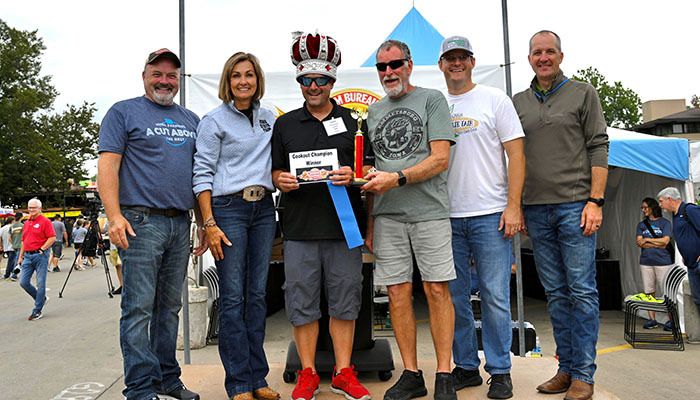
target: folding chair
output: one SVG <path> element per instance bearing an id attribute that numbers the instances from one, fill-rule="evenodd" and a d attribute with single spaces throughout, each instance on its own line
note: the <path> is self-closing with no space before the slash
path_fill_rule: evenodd
<path id="1" fill-rule="evenodd" d="M 207 287 L 208 285 L 210 298 L 212 302 L 209 314 L 209 323 L 206 340 L 208 344 L 216 342 L 218 339 L 219 323 L 218 313 L 219 305 L 219 280 L 217 267 L 214 264 L 202 272 L 206 282 Z"/>
<path id="2" fill-rule="evenodd" d="M 628 296 L 625 300 L 625 325 L 624 332 L 625 340 L 635 348 L 684 351 L 684 342 L 679 322 L 679 316 L 677 304 L 677 298 L 679 287 L 687 275 L 687 271 L 684 266 L 676 265 L 668 272 L 664 280 L 664 301 L 659 303 L 636 300 Z M 673 326 L 671 332 L 662 331 L 656 332 L 651 331 L 645 332 L 637 330 L 644 319 L 637 314 L 642 311 L 666 312 Z"/>

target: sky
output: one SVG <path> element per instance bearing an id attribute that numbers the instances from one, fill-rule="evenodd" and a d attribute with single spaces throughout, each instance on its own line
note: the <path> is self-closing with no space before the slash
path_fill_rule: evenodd
<path id="1" fill-rule="evenodd" d="M 472 43 L 478 64 L 502 64 L 504 59 L 501 0 L 420 0 L 288 1 L 186 0 L 185 65 L 187 74 L 219 73 L 226 59 L 236 51 L 245 51 L 257 54 L 265 71 L 293 70 L 289 55 L 292 31 L 316 31 L 335 37 L 342 51 L 342 68 L 356 68 L 375 50 L 413 5 L 445 37 L 457 34 L 467 36 Z M 567 75 L 592 65 L 611 81 L 618 81 L 639 94 L 642 100 L 689 98 L 700 93 L 700 52 L 693 50 L 697 37 L 697 17 L 700 13 L 700 0 L 590 0 L 586 1 L 552 0 L 510 0 L 508 6 L 513 92 L 517 93 L 528 86 L 533 74 L 526 58 L 530 35 L 541 29 L 553 30 L 561 36 L 564 55 L 562 68 Z M 141 74 L 146 56 L 152 51 L 165 46 L 179 53 L 178 0 L 65 1 L 45 0 L 0 0 L 0 18 L 13 28 L 38 31 L 45 44 L 42 73 L 53 77 L 53 83 L 60 94 L 55 104 L 57 111 L 69 104 L 95 103 L 98 123 L 111 105 L 117 101 L 143 94 Z"/>

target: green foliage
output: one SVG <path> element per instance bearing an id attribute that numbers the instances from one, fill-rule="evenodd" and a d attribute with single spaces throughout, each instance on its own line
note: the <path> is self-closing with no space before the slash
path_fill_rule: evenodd
<path id="1" fill-rule="evenodd" d="M 630 128 L 641 123 L 641 101 L 636 92 L 623 86 L 620 81 L 616 81 L 610 84 L 605 77 L 594 67 L 588 67 L 587 69 L 578 71 L 573 77 L 573 79 L 590 83 L 598 92 L 601 102 L 606 122 L 608 126 L 619 128 Z"/>
<path id="2" fill-rule="evenodd" d="M 78 180 L 83 179 L 87 173 L 82 166 L 83 161 L 95 157 L 99 125 L 92 121 L 95 109 L 93 104 L 84 103 L 79 106 L 67 105 L 66 111 L 55 113 L 52 106 L 58 94 L 52 84 L 50 76 L 41 76 L 41 56 L 45 46 L 36 31 L 20 31 L 12 28 L 0 19 L 0 144 L 0 202 L 11 203 L 23 194 L 44 192 L 61 191 L 66 188 L 66 179 L 71 178 Z"/>
<path id="3" fill-rule="evenodd" d="M 700 97 L 696 94 L 695 94 L 691 96 L 691 98 L 690 102 L 693 108 L 700 108 Z"/>

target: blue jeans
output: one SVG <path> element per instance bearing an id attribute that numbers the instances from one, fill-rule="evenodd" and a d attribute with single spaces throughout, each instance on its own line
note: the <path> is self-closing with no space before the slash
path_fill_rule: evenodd
<path id="1" fill-rule="evenodd" d="M 171 218 L 157 215 L 151 215 L 147 212 L 125 208 L 121 211 L 136 233 L 136 237 L 128 236 L 129 249 L 119 249 L 123 265 L 123 289 L 121 299 L 120 343 L 124 361 L 124 380 L 126 387 L 122 392 L 127 399 L 148 399 L 160 392 L 168 392 L 181 385 L 180 376 L 181 371 L 176 358 L 176 343 L 179 318 L 178 313 L 182 304 L 182 290 L 190 253 L 189 233 L 190 217 L 186 214 Z"/>
<path id="2" fill-rule="evenodd" d="M 474 320 L 470 299 L 471 284 L 470 261 L 474 257 L 481 294 L 482 320 L 482 340 L 486 361 L 485 370 L 491 374 L 508 374 L 511 368 L 510 351 L 512 340 L 512 332 L 510 308 L 510 277 L 511 273 L 510 254 L 512 250 L 512 241 L 503 237 L 503 231 L 498 230 L 501 212 L 487 215 L 462 218 L 451 218 L 452 232 L 452 246 L 457 278 L 449 282 L 449 286 L 455 308 L 455 331 L 453 345 L 453 354 L 456 366 L 469 370 L 477 370 L 480 364 Z"/>
<path id="3" fill-rule="evenodd" d="M 700 262 L 694 261 L 687 269 L 689 282 L 691 289 L 693 300 L 696 306 L 700 312 Z"/>
<path id="4" fill-rule="evenodd" d="M 218 196 L 212 198 L 212 208 L 214 217 L 219 227 L 233 245 L 229 247 L 222 243 L 224 258 L 216 263 L 219 275 L 220 299 L 219 317 L 220 321 L 219 340 L 219 353 L 226 373 L 225 388 L 229 397 L 268 386 L 265 378 L 269 372 L 269 368 L 263 346 L 265 334 L 266 312 L 266 287 L 273 240 L 276 227 L 274 206 L 270 195 L 257 202 L 248 202 L 239 196 Z"/>
<path id="5" fill-rule="evenodd" d="M 596 346 L 599 328 L 599 301 L 596 283 L 596 272 L 595 257 L 596 235 L 584 236 L 580 224 L 581 214 L 586 202 L 576 202 L 557 204 L 528 206 L 524 207 L 527 229 L 532 242 L 536 268 L 547 295 L 548 307 L 559 358 L 559 371 L 570 374 L 572 378 L 592 384 L 595 371 Z"/>
<path id="6" fill-rule="evenodd" d="M 5 279 L 11 277 L 9 276 L 14 275 L 12 272 L 15 267 L 17 258 L 17 252 L 13 250 L 9 250 L 11 251 L 5 251 L 8 257 L 7 258 L 7 264 L 4 276 Z"/>
<path id="7" fill-rule="evenodd" d="M 48 265 L 48 251 L 43 254 L 37 253 L 32 254 L 24 253 L 19 280 L 20 285 L 35 301 L 35 305 L 32 313 L 40 313 L 45 303 L 46 280 Z M 31 283 L 31 276 L 36 272 L 37 287 L 35 288 Z"/>

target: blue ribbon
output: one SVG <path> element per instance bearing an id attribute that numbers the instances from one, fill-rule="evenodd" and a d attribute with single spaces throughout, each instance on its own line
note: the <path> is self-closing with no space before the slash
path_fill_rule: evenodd
<path id="1" fill-rule="evenodd" d="M 327 185 L 333 201 L 337 214 L 339 218 L 349 250 L 363 245 L 364 241 L 360 233 L 358 225 L 345 187 L 333 185 L 329 180 Z"/>

